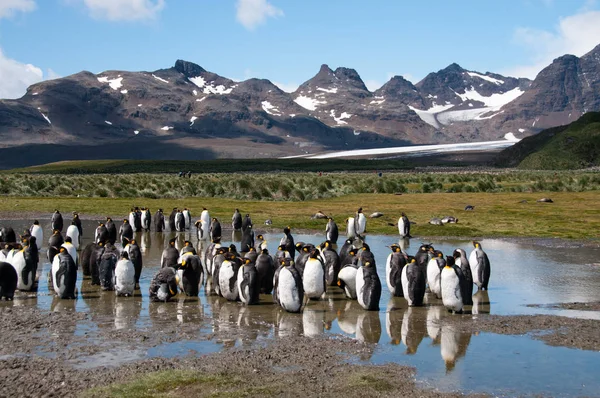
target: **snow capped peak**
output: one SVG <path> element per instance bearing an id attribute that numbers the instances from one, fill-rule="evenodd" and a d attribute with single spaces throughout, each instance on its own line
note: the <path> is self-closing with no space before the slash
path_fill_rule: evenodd
<path id="1" fill-rule="evenodd" d="M 101 83 L 108 83 L 110 87 L 114 90 L 117 90 L 122 87 L 122 84 L 123 78 L 119 76 L 119 77 L 112 79 L 107 78 L 109 77 L 98 77 L 97 80 Z"/>

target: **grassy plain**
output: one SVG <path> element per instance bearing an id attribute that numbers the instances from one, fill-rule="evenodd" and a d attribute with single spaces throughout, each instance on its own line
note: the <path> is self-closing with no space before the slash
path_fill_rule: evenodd
<path id="1" fill-rule="evenodd" d="M 57 207 L 64 214 L 76 210 L 86 217 L 126 216 L 131 206 L 147 206 L 153 211 L 161 207 L 167 212 L 174 207 L 189 207 L 193 217 L 198 217 L 203 207 L 209 208 L 211 214 L 227 225 L 235 208 L 239 208 L 242 213 L 250 213 L 257 229 L 261 230 L 266 219 L 272 219 L 272 228 L 282 228 L 287 225 L 295 229 L 325 230 L 326 220 L 313 220 L 309 217 L 319 210 L 334 217 L 341 230 L 344 225 L 344 220 L 362 206 L 366 215 L 377 211 L 385 214 L 382 218 L 369 219 L 367 228 L 369 233 L 397 234 L 397 228 L 387 223 L 395 224 L 402 210 L 416 224 L 411 228 L 414 236 L 451 236 L 474 237 L 482 236 L 515 237 L 551 237 L 575 239 L 598 239 L 600 228 L 600 190 L 581 192 L 574 192 L 420 193 L 396 195 L 392 194 L 350 194 L 337 197 L 302 201 L 267 201 L 218 198 L 155 199 L 143 198 L 75 198 L 71 197 L 41 198 L 4 197 L 0 204 L 0 215 L 31 217 L 40 217 L 40 213 L 48 215 Z M 428 224 L 431 217 L 441 217 L 451 215 L 459 219 L 458 224 L 448 224 L 442 227 Z M 540 203 L 535 201 L 543 197 L 550 197 L 554 203 Z M 475 206 L 475 211 L 464 211 L 467 204 Z"/>

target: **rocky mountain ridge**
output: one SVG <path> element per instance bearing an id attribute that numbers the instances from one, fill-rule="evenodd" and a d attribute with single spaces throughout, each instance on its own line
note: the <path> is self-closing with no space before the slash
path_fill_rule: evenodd
<path id="1" fill-rule="evenodd" d="M 178 60 L 173 67 L 150 72 L 107 71 L 97 75 L 85 71 L 66 77 L 32 85 L 21 99 L 0 101 L 0 147 L 36 146 L 50 150 L 52 145 L 97 147 L 97 158 L 102 158 L 104 146 L 123 146 L 126 157 L 141 151 L 156 154 L 155 145 L 167 145 L 172 152 L 160 158 L 194 158 L 194 149 L 201 150 L 207 157 L 273 157 L 311 153 L 327 150 L 352 149 L 430 143 L 450 143 L 501 139 L 508 132 L 521 138 L 555 125 L 566 124 L 587 111 L 600 111 L 600 45 L 582 57 L 567 55 L 556 59 L 532 81 L 486 72 L 469 71 L 455 64 L 428 75 L 420 82 L 413 84 L 400 76 L 394 76 L 378 90 L 370 92 L 355 69 L 340 67 L 334 70 L 323 64 L 318 73 L 291 93 L 285 92 L 266 79 L 253 79 L 237 82 L 209 71 L 194 63 Z"/>

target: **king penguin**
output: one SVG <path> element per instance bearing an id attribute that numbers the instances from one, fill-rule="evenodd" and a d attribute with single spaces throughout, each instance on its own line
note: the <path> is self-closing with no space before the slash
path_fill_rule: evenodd
<path id="1" fill-rule="evenodd" d="M 332 286 L 336 285 L 336 284 L 341 266 L 339 255 L 337 253 L 333 248 L 333 242 L 328 240 L 327 240 L 320 245 L 321 249 L 321 257 L 325 266 L 326 286 Z"/>
<path id="2" fill-rule="evenodd" d="M 414 257 L 409 257 L 409 261 L 402 271 L 402 283 L 404 295 L 408 302 L 409 306 L 422 306 L 426 285 L 425 275 L 421 270 Z"/>
<path id="3" fill-rule="evenodd" d="M 436 250 L 434 253 L 434 257 L 429 260 L 427 264 L 427 282 L 430 290 L 438 299 L 442 299 L 441 290 L 441 272 L 445 265 L 446 265 L 446 261 L 444 260 L 442 252 Z"/>
<path id="4" fill-rule="evenodd" d="M 242 216 L 238 209 L 236 208 L 233 214 L 232 219 L 232 227 L 234 231 L 237 231 L 242 229 Z"/>
<path id="5" fill-rule="evenodd" d="M 69 227 L 67 229 L 66 233 L 66 237 L 70 237 L 72 245 L 74 246 L 76 251 L 78 250 L 80 244 L 81 238 L 78 227 L 77 226 L 74 221 L 73 221 Z"/>
<path id="6" fill-rule="evenodd" d="M 48 244 L 47 257 L 49 262 L 52 263 L 55 255 L 58 254 L 60 248 L 64 242 L 64 238 L 63 237 L 58 229 L 53 229 L 53 233 L 49 239 Z"/>
<path id="7" fill-rule="evenodd" d="M 239 294 L 237 284 L 237 277 L 240 266 L 241 265 L 239 259 L 232 252 L 226 253 L 225 259 L 219 268 L 219 289 L 222 296 L 230 301 L 237 301 L 239 298 Z"/>
<path id="8" fill-rule="evenodd" d="M 410 222 L 408 218 L 404 212 L 402 212 L 400 217 L 398 221 L 398 227 L 399 233 L 401 238 L 409 238 L 411 237 L 410 232 Z"/>
<path id="9" fill-rule="evenodd" d="M 326 226 L 326 239 L 334 244 L 337 243 L 338 238 L 339 236 L 339 232 L 338 227 L 333 218 L 332 217 L 328 217 L 328 222 Z"/>
<path id="10" fill-rule="evenodd" d="M 258 273 L 259 285 L 260 293 L 265 294 L 271 294 L 273 289 L 273 280 L 275 269 L 275 265 L 273 258 L 269 254 L 268 250 L 264 248 L 257 257 L 255 264 Z"/>
<path id="11" fill-rule="evenodd" d="M 291 254 L 289 255 L 293 255 L 295 248 L 294 238 L 293 237 L 291 233 L 291 228 L 288 226 L 286 226 L 283 231 L 284 235 L 280 242 L 280 245 L 285 247 L 284 248 Z"/>
<path id="12" fill-rule="evenodd" d="M 55 210 L 55 211 L 52 216 L 51 223 L 51 229 L 53 230 L 57 230 L 62 233 L 64 223 L 63 218 L 59 210 Z"/>
<path id="13" fill-rule="evenodd" d="M 376 267 L 369 261 L 364 261 L 357 271 L 356 278 L 356 291 L 358 303 L 364 309 L 370 311 L 375 311 L 379 310 L 379 303 L 382 289 L 380 279 L 377 273 Z"/>
<path id="14" fill-rule="evenodd" d="M 324 265 L 320 256 L 320 251 L 317 249 L 313 249 L 309 254 L 304 266 L 304 271 L 302 274 L 304 293 L 309 299 L 320 299 L 326 291 L 326 281 Z"/>
<path id="15" fill-rule="evenodd" d="M 487 290 L 491 271 L 490 264 L 487 254 L 483 250 L 480 243 L 476 241 L 473 241 L 474 250 L 471 253 L 469 257 L 469 264 L 471 265 L 472 269 L 473 282 L 477 285 L 480 290 Z"/>
<path id="16" fill-rule="evenodd" d="M 60 299 L 76 299 L 75 290 L 77 275 L 77 268 L 73 259 L 64 247 L 61 247 L 59 253 L 54 258 L 52 262 L 52 279 L 55 292 Z"/>
<path id="17" fill-rule="evenodd" d="M 17 273 L 14 267 L 10 264 L 6 262 L 0 262 L 0 300 L 3 298 L 8 301 L 13 301 L 14 295 L 17 285 L 18 278 Z"/>
<path id="18" fill-rule="evenodd" d="M 36 237 L 36 242 L 38 250 L 38 251 L 41 250 L 42 246 L 43 238 L 43 230 L 39 224 L 39 220 L 35 220 L 33 224 L 30 228 L 30 233 L 31 235 Z"/>
<path id="19" fill-rule="evenodd" d="M 132 296 L 134 292 L 136 283 L 135 278 L 135 273 L 134 264 L 130 261 L 129 256 L 127 251 L 122 251 L 120 260 L 116 263 L 114 276 L 115 280 L 114 284 L 115 288 L 115 294 L 118 296 Z"/>
<path id="20" fill-rule="evenodd" d="M 200 284 L 203 278 L 203 269 L 200 257 L 192 252 L 187 252 L 182 255 L 179 263 L 179 267 L 177 271 L 178 282 L 180 290 L 183 291 L 186 296 L 198 296 Z"/>
<path id="21" fill-rule="evenodd" d="M 135 239 L 132 239 L 125 249 L 127 251 L 129 260 L 130 260 L 134 267 L 135 273 L 134 272 L 135 286 L 139 286 L 139 282 L 143 266 L 143 262 L 142 255 L 140 248 Z"/>
<path id="22" fill-rule="evenodd" d="M 276 292 L 274 299 L 277 299 L 280 305 L 286 312 L 297 313 L 301 311 L 304 298 L 304 291 L 302 279 L 299 272 L 293 265 L 293 261 L 289 260 L 282 260 L 282 266 L 279 270 L 274 288 Z"/>
<path id="23" fill-rule="evenodd" d="M 176 274 L 174 268 L 170 267 L 166 267 L 160 269 L 151 281 L 149 289 L 149 296 L 152 301 L 163 302 L 167 302 L 171 298 L 177 294 L 177 288 Z"/>
<path id="24" fill-rule="evenodd" d="M 471 270 L 470 265 L 465 252 L 463 249 L 456 249 L 453 253 L 453 257 L 456 265 L 460 267 L 463 273 L 465 281 L 466 286 L 464 291 L 462 292 L 463 296 L 463 305 L 473 305 L 473 279 Z"/>
<path id="25" fill-rule="evenodd" d="M 254 262 L 248 258 L 245 258 L 241 267 L 239 268 L 237 278 L 237 286 L 240 300 L 247 305 L 259 304 L 259 296 L 260 290 L 258 273 Z"/>
<path id="26" fill-rule="evenodd" d="M 367 220 L 365 215 L 364 215 L 362 207 L 360 207 L 357 211 L 354 218 L 355 224 L 355 231 L 358 237 L 360 238 L 366 231 L 366 226 Z"/>
<path id="27" fill-rule="evenodd" d="M 386 263 L 386 280 L 391 296 L 396 297 L 403 297 L 402 278 L 401 279 L 403 269 L 407 263 L 407 259 L 401 250 L 400 246 L 396 244 L 392 244 L 390 247 L 392 251 L 388 256 Z"/>
<path id="28" fill-rule="evenodd" d="M 450 311 L 454 313 L 462 313 L 463 305 L 462 290 L 464 290 L 465 284 L 464 276 L 460 268 L 455 265 L 453 257 L 448 256 L 446 262 L 446 263 L 441 272 L 441 293 L 443 305 Z"/>

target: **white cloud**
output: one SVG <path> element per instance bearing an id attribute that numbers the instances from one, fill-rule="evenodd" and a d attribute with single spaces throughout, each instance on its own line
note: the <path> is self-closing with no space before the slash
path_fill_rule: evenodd
<path id="1" fill-rule="evenodd" d="M 10 99 L 19 98 L 25 94 L 26 90 L 30 85 L 41 81 L 44 77 L 41 69 L 31 64 L 24 64 L 9 58 L 4 55 L 0 48 L 0 76 L 3 76 L 0 80 L 0 98 L 8 98 Z"/>
<path id="2" fill-rule="evenodd" d="M 269 17 L 280 17 L 284 15 L 283 11 L 269 3 L 267 0 L 238 0 L 236 6 L 237 11 L 236 16 L 237 21 L 241 23 L 246 28 L 250 30 L 254 29 L 259 25 L 264 24 Z"/>
<path id="3" fill-rule="evenodd" d="M 516 29 L 514 36 L 514 41 L 528 49 L 529 57 L 526 63 L 508 69 L 504 74 L 515 76 L 533 78 L 545 67 L 549 65 L 553 59 L 566 54 L 581 56 L 588 52 L 600 43 L 600 11 L 591 11 L 586 8 L 577 14 L 560 19 L 558 24 L 553 31 L 542 30 L 525 27 Z"/>
<path id="4" fill-rule="evenodd" d="M 275 85 L 283 91 L 289 93 L 291 93 L 297 90 L 299 86 L 299 84 L 295 83 L 287 83 L 273 82 L 274 86 Z"/>
<path id="5" fill-rule="evenodd" d="M 36 9 L 36 4 L 34 0 L 0 0 L 0 18 L 12 17 L 15 13 L 20 12 L 30 12 Z"/>
<path id="6" fill-rule="evenodd" d="M 89 10 L 91 15 L 95 18 L 100 19 L 104 19 L 112 21 L 131 20 L 144 20 L 153 19 L 164 9 L 166 0 L 82 0 L 84 4 Z"/>

